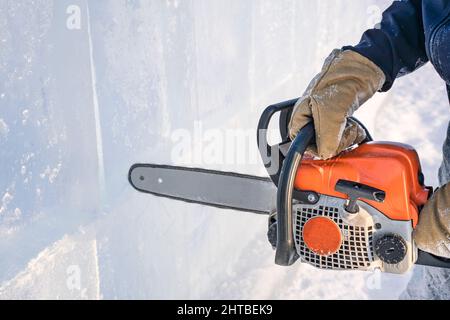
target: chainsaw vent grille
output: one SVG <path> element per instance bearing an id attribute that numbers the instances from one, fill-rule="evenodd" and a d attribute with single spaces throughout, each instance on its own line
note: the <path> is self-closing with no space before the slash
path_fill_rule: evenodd
<path id="1" fill-rule="evenodd" d="M 340 217 L 339 212 L 340 208 L 327 206 L 320 206 L 313 208 L 305 206 L 298 206 L 295 211 L 296 215 L 294 219 L 295 227 L 295 241 L 297 252 L 304 261 L 318 268 L 327 269 L 342 270 L 359 269 L 369 267 L 374 260 L 372 252 L 373 232 L 373 226 L 353 226 L 346 224 Z M 314 217 L 327 217 L 334 221 L 338 226 L 342 233 L 343 242 L 341 247 L 337 253 L 327 256 L 322 256 L 315 253 L 308 248 L 304 242 L 302 237 L 304 224 Z"/>

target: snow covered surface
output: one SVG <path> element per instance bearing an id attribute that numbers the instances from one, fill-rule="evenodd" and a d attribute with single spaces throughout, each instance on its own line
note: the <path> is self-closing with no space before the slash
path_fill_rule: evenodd
<path id="1" fill-rule="evenodd" d="M 256 155 L 254 129 L 264 106 L 300 95 L 332 49 L 357 42 L 362 32 L 376 23 L 389 1 L 360 0 L 318 1 L 297 0 L 217 1 L 73 0 L 2 0 L 0 8 L 0 298 L 119 299 L 233 298 L 344 299 L 398 298 L 412 274 L 400 276 L 358 272 L 324 272 L 299 263 L 289 269 L 275 266 L 273 252 L 266 240 L 266 219 L 259 216 L 181 203 L 136 193 L 127 183 L 129 165 L 138 162 L 184 164 L 254 174 L 264 174 Z M 418 149 L 429 185 L 437 185 L 437 174 L 448 118 L 448 103 L 443 82 L 429 65 L 412 75 L 399 79 L 390 93 L 377 95 L 357 113 L 377 139 L 406 142 Z M 191 150 L 181 156 L 174 152 L 179 132 L 192 133 Z M 241 132 L 248 140 L 227 144 L 222 140 L 205 141 L 201 131 L 212 137 L 227 137 L 227 132 Z M 212 143 L 218 143 L 230 161 L 211 161 L 204 149 Z"/>

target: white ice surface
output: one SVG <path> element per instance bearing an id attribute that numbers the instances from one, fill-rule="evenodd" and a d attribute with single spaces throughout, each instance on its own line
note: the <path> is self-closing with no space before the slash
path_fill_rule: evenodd
<path id="1" fill-rule="evenodd" d="M 287 298 L 291 299 L 398 298 L 410 277 L 356 272 L 324 272 L 299 263 L 289 269 L 275 266 L 273 252 L 265 239 L 266 219 L 259 216 L 180 203 L 136 193 L 127 183 L 127 169 L 135 162 L 185 164 L 186 158 L 173 155 L 173 133 L 182 128 L 192 133 L 200 126 L 212 135 L 241 130 L 249 134 L 248 143 L 224 145 L 222 151 L 236 160 L 225 163 L 202 158 L 208 143 L 193 136 L 190 165 L 254 174 L 265 173 L 255 155 L 254 131 L 263 106 L 300 95 L 331 49 L 358 42 L 362 32 L 376 22 L 378 14 L 390 1 L 354 0 L 327 1 L 287 0 L 279 1 L 203 0 L 181 1 L 109 0 L 38 0 L 32 1 L 2 0 L 0 7 L 0 298 L 85 298 L 89 299 L 132 298 L 207 298 Z M 411 76 L 400 79 L 388 94 L 379 94 L 357 113 L 378 139 L 406 142 L 416 147 L 421 157 L 428 183 L 435 185 L 448 116 L 448 103 L 443 83 L 428 65 Z M 67 29 L 67 20 L 73 13 L 73 5 L 80 7 L 80 29 Z"/>

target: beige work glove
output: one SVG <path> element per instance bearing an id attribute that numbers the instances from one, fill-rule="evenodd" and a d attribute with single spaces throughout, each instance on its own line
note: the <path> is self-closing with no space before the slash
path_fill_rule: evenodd
<path id="1" fill-rule="evenodd" d="M 420 214 L 419 222 L 413 234 L 417 247 L 422 250 L 441 257 L 450 258 L 450 185 L 448 184 L 437 190 L 435 193 L 426 204 Z"/>
<path id="2" fill-rule="evenodd" d="M 311 82 L 303 96 L 296 104 L 289 126 L 289 132 L 291 139 L 295 138 L 299 130 L 313 120 L 316 134 L 316 144 L 311 146 L 308 151 L 323 159 L 328 159 L 335 156 L 352 145 L 362 142 L 366 138 L 365 130 L 354 121 L 348 118 L 365 102 L 381 89 L 385 81 L 385 76 L 382 70 L 371 61 L 358 53 L 349 50 L 343 51 L 336 48 L 326 60 L 321 72 Z"/>

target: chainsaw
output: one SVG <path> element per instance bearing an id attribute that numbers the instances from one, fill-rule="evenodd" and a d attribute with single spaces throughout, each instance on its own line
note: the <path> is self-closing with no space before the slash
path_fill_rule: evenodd
<path id="1" fill-rule="evenodd" d="M 450 269 L 450 260 L 421 251 L 415 246 L 412 235 L 419 220 L 420 211 L 434 190 L 425 185 L 417 152 L 410 145 L 388 142 L 375 142 L 366 128 L 356 119 L 366 132 L 366 140 L 328 161 L 307 157 L 307 149 L 315 140 L 314 124 L 310 123 L 301 130 L 293 141 L 289 138 L 288 125 L 294 106 L 298 98 L 270 106 L 263 113 L 258 124 L 257 144 L 269 178 L 220 171 L 152 164 L 136 164 L 131 167 L 128 178 L 132 186 L 138 191 L 162 197 L 221 208 L 260 214 L 268 216 L 268 239 L 275 252 L 275 263 L 282 266 L 290 266 L 298 260 L 320 269 L 337 270 L 363 270 L 368 271 L 378 269 L 383 272 L 399 274 L 406 273 L 414 264 Z M 279 112 L 279 127 L 282 143 L 269 146 L 267 134 L 272 117 Z"/>

